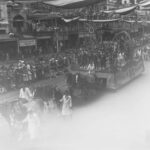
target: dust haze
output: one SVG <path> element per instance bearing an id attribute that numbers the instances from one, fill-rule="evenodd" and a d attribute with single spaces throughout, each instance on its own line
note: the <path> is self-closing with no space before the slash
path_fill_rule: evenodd
<path id="1" fill-rule="evenodd" d="M 43 117 L 41 123 L 37 139 L 32 141 L 27 138 L 19 142 L 12 136 L 8 125 L 5 120 L 1 117 L 0 132 L 0 149 L 3 150 L 91 150 L 93 149 L 98 150 L 102 149 L 103 150 L 135 150 L 146 150 L 150 149 L 150 89 L 149 91 L 150 83 L 150 64 L 146 63 L 145 65 L 147 69 L 142 75 L 133 81 L 129 84 L 115 92 L 108 92 L 98 99 L 92 103 L 81 108 L 74 108 L 73 113 L 72 119 L 64 120 L 58 116 L 48 115 Z"/>

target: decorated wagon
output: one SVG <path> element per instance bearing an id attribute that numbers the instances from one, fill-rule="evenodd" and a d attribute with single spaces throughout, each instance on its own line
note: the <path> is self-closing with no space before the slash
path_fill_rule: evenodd
<path id="1" fill-rule="evenodd" d="M 76 56 L 69 69 L 70 75 L 74 76 L 74 80 L 79 83 L 80 87 L 76 88 L 77 87 L 73 86 L 77 84 L 69 84 L 75 90 L 84 89 L 93 89 L 97 90 L 102 89 L 117 89 L 126 84 L 134 79 L 138 76 L 141 75 L 144 70 L 144 65 L 141 52 L 140 46 L 137 46 L 134 40 L 136 38 L 135 33 L 140 31 L 142 25 L 138 25 L 134 22 L 128 22 L 123 20 L 119 20 L 115 19 L 116 20 L 108 20 L 86 21 L 87 24 L 89 24 L 90 28 L 89 32 L 93 31 L 91 35 L 87 41 L 87 38 L 84 44 L 86 47 L 82 47 L 80 51 Z M 80 83 L 84 80 L 84 84 Z M 81 80 L 79 81 L 79 75 Z M 86 20 L 81 20 L 84 21 Z M 82 89 L 81 87 L 82 84 Z"/>

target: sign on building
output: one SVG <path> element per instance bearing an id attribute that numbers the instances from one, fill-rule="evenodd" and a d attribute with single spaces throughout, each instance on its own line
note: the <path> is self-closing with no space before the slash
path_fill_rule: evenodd
<path id="1" fill-rule="evenodd" d="M 21 40 L 19 41 L 19 45 L 20 47 L 31 46 L 35 46 L 36 44 L 36 40 L 35 39 L 32 39 L 28 40 Z"/>

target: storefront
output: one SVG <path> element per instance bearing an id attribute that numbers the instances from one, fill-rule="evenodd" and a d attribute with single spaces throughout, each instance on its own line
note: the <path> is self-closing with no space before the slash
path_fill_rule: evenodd
<path id="1" fill-rule="evenodd" d="M 56 52 L 55 51 L 53 40 L 51 36 L 42 36 L 40 37 L 41 36 L 37 37 L 37 48 L 40 52 L 41 50 L 41 54 L 48 54 Z"/>
<path id="2" fill-rule="evenodd" d="M 1 34 L 0 37 L 0 61 L 2 61 L 12 59 L 16 59 L 17 57 L 17 40 L 13 38 L 11 38 L 7 35 L 5 34 Z"/>
<path id="3" fill-rule="evenodd" d="M 18 52 L 21 58 L 28 58 L 34 56 L 36 56 L 38 52 L 37 51 L 37 44 L 36 39 L 24 39 L 22 40 L 18 40 Z"/>
<path id="4" fill-rule="evenodd" d="M 64 33 L 62 33 L 60 32 L 57 37 L 57 39 L 55 36 L 54 40 L 55 46 L 56 51 L 61 52 L 66 51 L 64 50 L 68 49 L 68 42 L 69 44 L 68 39 L 68 34 Z"/>

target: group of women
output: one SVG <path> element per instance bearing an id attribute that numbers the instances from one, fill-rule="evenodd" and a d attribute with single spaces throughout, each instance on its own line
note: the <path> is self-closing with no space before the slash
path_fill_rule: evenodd
<path id="1" fill-rule="evenodd" d="M 13 135 L 13 139 L 15 136 L 19 142 L 26 138 L 30 140 L 34 140 L 34 139 L 38 138 L 39 134 L 38 132 L 39 132 L 42 122 L 44 116 L 50 116 L 48 117 L 49 119 L 52 114 L 53 116 L 62 118 L 66 120 L 71 119 L 72 113 L 72 98 L 68 91 L 66 91 L 62 93 L 58 88 L 44 87 L 40 87 L 32 89 L 26 86 L 25 86 L 20 89 L 19 98 L 15 101 L 3 104 L 0 108 L 0 112 L 2 115 L 7 121 L 8 122 Z M 42 94 L 43 90 L 45 92 Z"/>
<path id="2" fill-rule="evenodd" d="M 58 74 L 63 73 L 66 67 L 68 66 L 69 62 L 67 57 L 65 56 L 56 56 L 54 57 L 41 57 L 33 61 L 29 62 L 21 60 L 19 62 L 11 64 L 9 64 L 1 66 L 0 71 L 0 86 L 6 89 L 7 91 L 16 88 L 21 88 L 19 87 L 23 85 L 21 84 L 27 83 L 31 84 L 31 83 L 39 81 L 44 79 L 56 77 Z"/>

